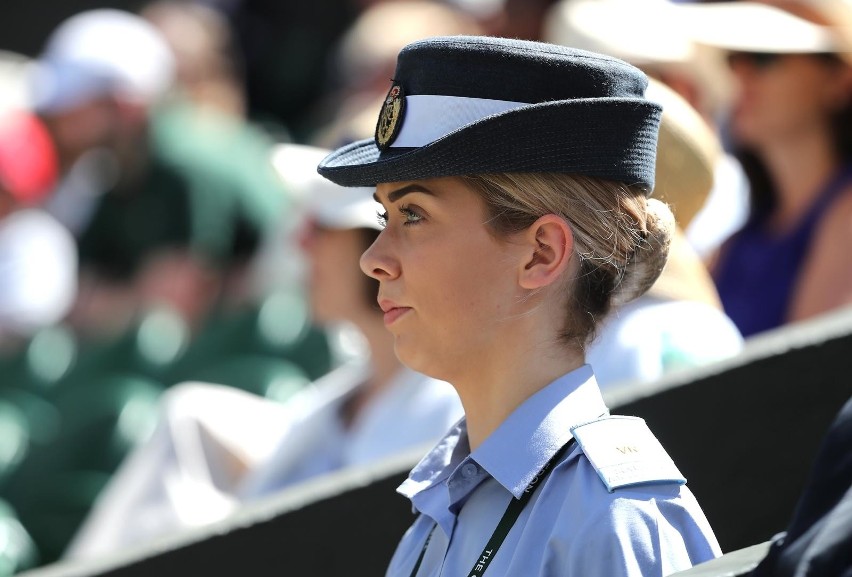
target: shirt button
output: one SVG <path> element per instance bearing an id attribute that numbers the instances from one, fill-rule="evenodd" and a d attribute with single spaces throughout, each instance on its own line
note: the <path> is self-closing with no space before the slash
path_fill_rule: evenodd
<path id="1" fill-rule="evenodd" d="M 471 478 L 477 475 L 479 471 L 478 467 L 472 463 L 466 463 L 462 468 L 462 473 L 463 477 L 467 478 Z"/>

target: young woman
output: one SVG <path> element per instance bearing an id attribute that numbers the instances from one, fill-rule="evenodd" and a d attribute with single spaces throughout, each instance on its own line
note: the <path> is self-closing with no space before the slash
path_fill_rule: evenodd
<path id="1" fill-rule="evenodd" d="M 584 349 L 610 307 L 639 296 L 655 281 L 664 263 L 674 218 L 664 204 L 646 198 L 652 186 L 660 109 L 642 96 L 648 81 L 640 71 L 616 59 L 548 44 L 491 38 L 447 37 L 415 42 L 401 51 L 394 80 L 379 116 L 375 138 L 338 149 L 319 164 L 319 172 L 336 183 L 351 186 L 376 185 L 385 228 L 361 259 L 362 271 L 380 282 L 379 301 L 398 356 L 408 367 L 452 383 L 459 394 L 467 416 L 417 465 L 400 489 L 420 514 L 403 538 L 389 566 L 387 576 L 487 575 L 662 576 L 716 556 L 720 552 L 708 523 L 674 464 L 640 419 L 609 416 L 590 367 L 585 364 Z"/>

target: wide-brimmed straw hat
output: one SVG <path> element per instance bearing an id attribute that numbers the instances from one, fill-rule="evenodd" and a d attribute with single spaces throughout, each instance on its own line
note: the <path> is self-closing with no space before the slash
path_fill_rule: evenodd
<path id="1" fill-rule="evenodd" d="M 322 161 L 317 170 L 328 179 L 345 186 L 373 186 L 377 183 L 472 174 L 516 172 L 558 172 L 588 175 L 653 188 L 660 106 L 643 97 L 648 79 L 638 68 L 612 57 L 550 44 L 497 38 L 460 36 L 431 38 L 410 44 L 399 53 L 395 75 L 379 115 L 375 138 L 359 141 L 338 149 Z"/>

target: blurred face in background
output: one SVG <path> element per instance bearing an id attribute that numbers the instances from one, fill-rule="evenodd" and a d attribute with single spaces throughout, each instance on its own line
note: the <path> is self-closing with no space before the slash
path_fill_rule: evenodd
<path id="1" fill-rule="evenodd" d="M 758 149 L 780 139 L 787 140 L 800 137 L 814 130 L 829 131 L 834 115 L 849 103 L 852 95 L 852 74 L 849 66 L 834 57 L 825 55 L 740 53 L 731 53 L 729 62 L 737 84 L 737 94 L 732 108 L 731 125 L 733 136 L 739 145 Z"/>
<path id="2" fill-rule="evenodd" d="M 94 148 L 107 146 L 112 142 L 118 115 L 116 104 L 112 99 L 105 98 L 86 101 L 66 110 L 51 113 L 45 116 L 44 121 L 51 129 L 63 167 L 68 167 L 87 151 Z"/>
<path id="3" fill-rule="evenodd" d="M 336 229 L 326 228 L 316 223 L 308 223 L 301 236 L 300 244 L 307 258 L 308 264 L 308 277 L 310 300 L 314 321 L 320 324 L 341 321 L 353 321 L 369 307 L 368 300 L 365 295 L 368 278 L 360 271 L 359 258 L 366 247 L 365 232 L 359 229 Z"/>
<path id="4" fill-rule="evenodd" d="M 44 120 L 51 130 L 63 170 L 69 167 L 85 153 L 94 149 L 105 149 L 114 153 L 116 159 L 122 167 L 136 164 L 138 159 L 144 156 L 147 121 L 147 108 L 142 104 L 109 96 L 105 96 L 80 103 L 68 109 L 46 114 Z"/>

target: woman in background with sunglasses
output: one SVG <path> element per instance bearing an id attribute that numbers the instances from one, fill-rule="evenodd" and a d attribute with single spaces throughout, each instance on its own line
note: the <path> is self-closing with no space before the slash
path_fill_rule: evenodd
<path id="1" fill-rule="evenodd" d="M 784 4 L 789 11 L 741 2 L 699 7 L 742 24 L 743 36 L 726 31 L 705 41 L 730 49 L 729 62 L 738 89 L 730 115 L 731 138 L 749 178 L 751 190 L 751 215 L 745 226 L 722 246 L 712 269 L 725 309 L 746 337 L 791 322 L 806 319 L 852 302 L 852 99 L 852 62 L 849 50 L 851 32 L 841 24 L 852 21 L 852 3 L 841 0 L 799 1 Z M 779 35 L 794 26 L 797 33 Z M 705 28 L 705 34 L 713 37 L 713 31 Z"/>

